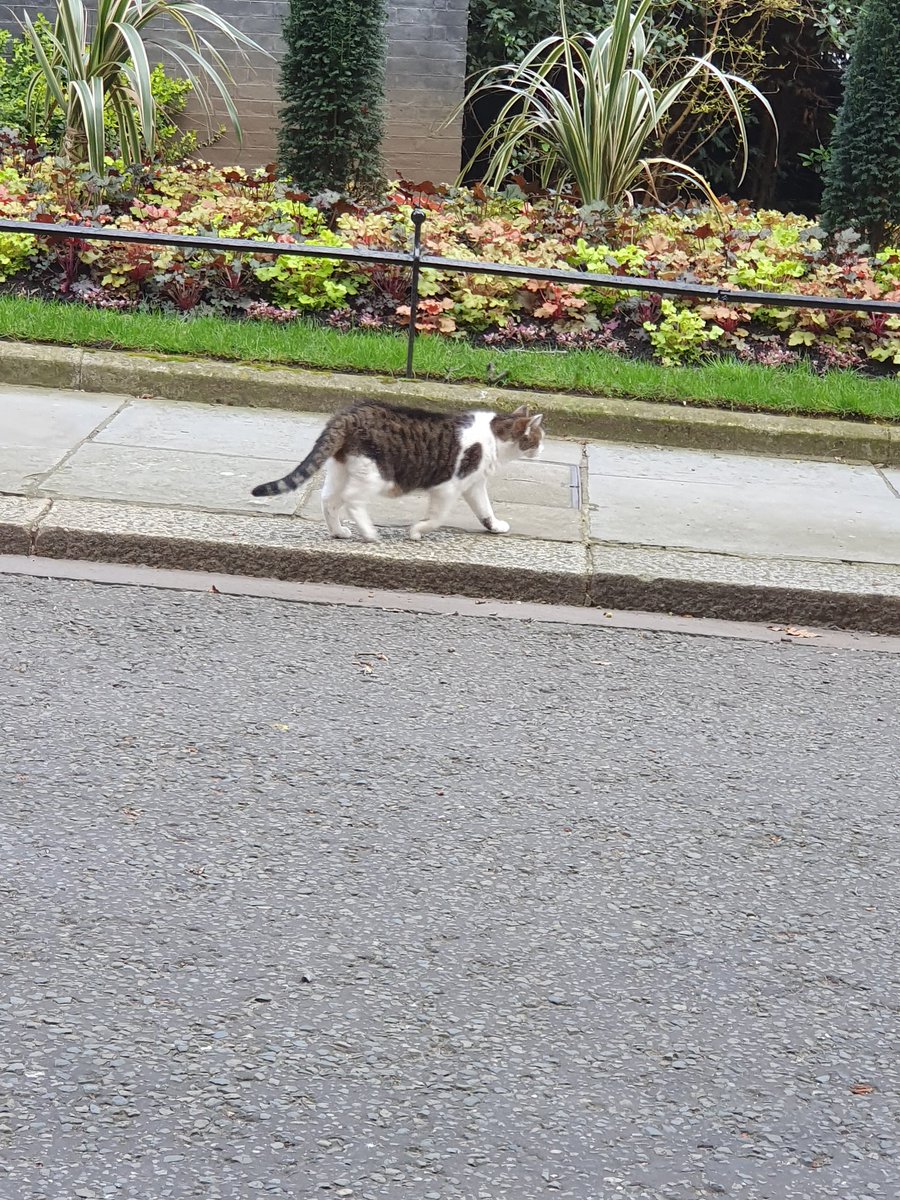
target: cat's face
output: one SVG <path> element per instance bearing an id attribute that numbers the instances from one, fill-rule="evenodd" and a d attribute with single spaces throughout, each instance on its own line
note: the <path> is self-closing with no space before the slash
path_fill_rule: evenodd
<path id="1" fill-rule="evenodd" d="M 498 439 L 504 446 L 508 458 L 538 459 L 542 451 L 544 438 L 543 414 L 532 414 L 526 406 L 521 406 L 509 416 L 494 421 Z"/>
<path id="2" fill-rule="evenodd" d="M 521 457 L 528 459 L 535 459 L 539 457 L 543 449 L 544 435 L 542 424 L 542 414 L 536 414 L 527 419 L 527 424 L 518 439 L 518 448 Z"/>

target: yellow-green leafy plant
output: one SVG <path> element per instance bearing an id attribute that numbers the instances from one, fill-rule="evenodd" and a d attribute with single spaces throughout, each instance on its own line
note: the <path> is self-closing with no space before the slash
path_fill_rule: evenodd
<path id="1" fill-rule="evenodd" d="M 876 361 L 892 363 L 900 368 L 900 317 L 888 317 L 884 323 L 884 333 L 868 352 L 869 357 Z"/>
<path id="2" fill-rule="evenodd" d="M 671 366 L 684 362 L 693 362 L 703 357 L 709 350 L 709 343 L 722 337 L 724 331 L 718 324 L 708 325 L 693 308 L 679 308 L 672 300 L 662 299 L 660 317 L 658 322 L 644 322 L 644 329 L 648 332 L 650 341 L 656 355 L 664 365 Z"/>
<path id="3" fill-rule="evenodd" d="M 56 18 L 51 33 L 39 29 L 26 12 L 22 18 L 23 28 L 33 47 L 38 66 L 27 91 L 28 118 L 33 128 L 49 128 L 56 113 L 63 119 L 62 152 L 71 162 L 87 162 L 94 173 L 102 174 L 110 140 L 110 112 L 115 119 L 122 157 L 132 165 L 156 153 L 160 143 L 160 104 L 154 91 L 148 46 L 160 49 L 175 62 L 209 111 L 209 85 L 221 96 L 237 136 L 242 137 L 239 118 L 228 88 L 233 79 L 222 56 L 195 26 L 202 22 L 241 50 L 251 49 L 265 53 L 251 38 L 204 4 L 186 0 L 98 0 L 92 22 L 82 0 L 57 0 Z M 158 27 L 160 33 L 151 39 L 152 26 Z"/>
<path id="4" fill-rule="evenodd" d="M 488 70 L 477 80 L 466 99 L 467 104 L 489 92 L 507 96 L 495 121 L 482 137 L 469 165 L 486 155 L 490 158 L 485 183 L 500 186 L 515 167 L 533 171 L 543 186 L 576 187 L 583 205 L 617 206 L 632 199 L 639 186 L 653 193 L 658 179 L 665 176 L 696 185 L 715 203 L 711 187 L 698 172 L 686 163 L 652 152 L 668 119 L 691 88 L 702 82 L 716 85 L 724 95 L 738 130 L 744 172 L 748 155 L 747 131 L 737 91 L 742 90 L 756 99 L 774 121 L 769 103 L 751 82 L 721 70 L 710 56 L 683 57 L 651 67 L 652 36 L 644 25 L 653 0 L 616 0 L 610 24 L 597 34 L 567 32 L 565 5 L 560 1 L 560 35 L 541 40 L 519 64 L 507 64 Z"/>
<path id="5" fill-rule="evenodd" d="M 337 260 L 287 255 L 283 255 L 255 267 L 256 278 L 268 285 L 276 302 L 285 307 L 309 311 L 341 307 L 349 296 L 357 293 L 361 279 L 359 272 L 351 265 Z M 338 236 L 323 229 L 310 244 L 325 246 L 346 246 L 345 242 Z"/>
<path id="6" fill-rule="evenodd" d="M 37 246 L 36 239 L 29 235 L 12 234 L 3 232 L 0 235 L 0 282 L 4 282 L 26 269 L 37 252 Z"/>

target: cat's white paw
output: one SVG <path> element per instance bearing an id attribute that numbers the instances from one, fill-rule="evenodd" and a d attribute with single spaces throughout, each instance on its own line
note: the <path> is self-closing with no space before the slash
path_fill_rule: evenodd
<path id="1" fill-rule="evenodd" d="M 370 543 L 376 543 L 380 541 L 380 535 L 376 533 L 366 534 L 361 533 L 360 537 L 363 542 Z"/>
<path id="2" fill-rule="evenodd" d="M 345 525 L 339 525 L 332 533 L 332 537 L 337 539 L 346 540 L 351 539 L 353 536 L 352 530 Z"/>
<path id="3" fill-rule="evenodd" d="M 408 536 L 409 540 L 418 541 L 422 539 L 422 533 L 414 527 L 410 529 Z"/>
<path id="4" fill-rule="evenodd" d="M 508 522 L 496 519 L 494 519 L 488 531 L 493 534 L 504 534 L 510 532 L 510 526 Z"/>

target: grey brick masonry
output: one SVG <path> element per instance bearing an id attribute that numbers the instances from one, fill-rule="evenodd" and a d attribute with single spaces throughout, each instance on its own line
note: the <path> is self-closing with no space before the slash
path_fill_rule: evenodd
<path id="1" fill-rule="evenodd" d="M 444 125 L 462 98 L 464 86 L 468 0 L 388 0 L 388 53 L 386 74 L 387 120 L 384 166 L 389 176 L 438 182 L 452 180 L 460 169 L 461 127 L 459 119 Z M 282 27 L 288 0 L 220 0 L 212 5 L 219 14 L 240 27 L 275 58 L 253 54 L 246 63 L 214 35 L 210 40 L 221 49 L 235 76 L 234 93 L 244 132 L 244 145 L 239 148 L 230 134 L 202 151 L 203 156 L 220 163 L 238 161 L 250 167 L 273 160 L 279 101 L 277 94 Z M 192 102 L 189 121 L 206 138 L 210 125 L 200 105 Z M 51 4 L 29 3 L 13 5 L 14 12 L 53 12 Z M 15 21 L 5 9 L 0 24 L 15 29 Z M 223 123 L 220 116 L 213 121 L 212 129 Z"/>

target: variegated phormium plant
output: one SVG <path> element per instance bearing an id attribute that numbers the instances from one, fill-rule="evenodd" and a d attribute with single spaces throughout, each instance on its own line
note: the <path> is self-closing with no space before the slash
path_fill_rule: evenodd
<path id="1" fill-rule="evenodd" d="M 597 34 L 568 33 L 564 3 L 560 3 L 561 34 L 541 40 L 519 64 L 507 64 L 488 70 L 478 78 L 464 103 L 490 92 L 506 95 L 498 115 L 479 143 L 471 162 L 488 155 L 487 184 L 501 185 L 514 168 L 531 168 L 544 186 L 576 187 L 584 206 L 602 204 L 613 207 L 630 200 L 640 183 L 653 194 L 657 179 L 668 176 L 695 184 L 715 203 L 710 186 L 697 171 L 685 163 L 651 153 L 665 124 L 688 99 L 689 88 L 704 80 L 719 85 L 726 97 L 740 136 L 744 172 L 748 154 L 747 130 L 736 90 L 749 92 L 775 121 L 769 102 L 750 82 L 717 68 L 709 55 L 654 63 L 651 37 L 643 24 L 654 0 L 618 0 L 609 24 Z"/>
<path id="2" fill-rule="evenodd" d="M 234 81 L 222 56 L 196 27 L 200 23 L 218 32 L 243 51 L 250 49 L 265 53 L 260 46 L 205 4 L 184 0 L 98 0 L 93 21 L 89 22 L 84 0 L 58 0 L 52 35 L 41 37 L 28 14 L 23 14 L 22 25 L 39 63 L 27 95 L 29 119 L 36 131 L 55 109 L 65 118 L 62 152 L 72 162 L 87 161 L 91 169 L 101 175 L 108 147 L 107 110 L 116 113 L 122 155 L 131 165 L 154 153 L 157 147 L 157 105 L 152 90 L 148 46 L 161 50 L 178 66 L 210 112 L 209 85 L 220 95 L 238 138 L 241 134 L 239 117 L 228 88 Z M 151 38 L 150 26 L 158 26 L 159 34 Z"/>

